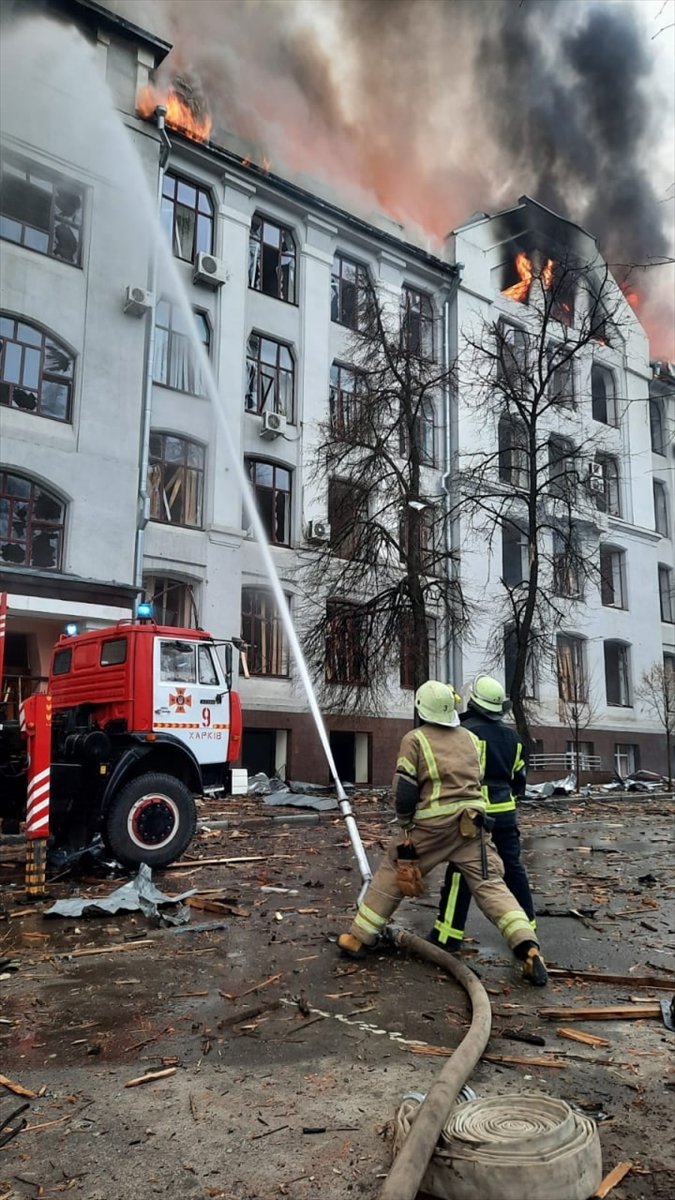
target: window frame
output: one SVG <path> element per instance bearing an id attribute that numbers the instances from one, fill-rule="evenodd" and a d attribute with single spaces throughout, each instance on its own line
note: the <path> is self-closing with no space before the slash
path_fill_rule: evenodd
<path id="1" fill-rule="evenodd" d="M 430 362 L 435 361 L 435 318 L 433 300 L 431 294 L 411 284 L 405 284 L 401 286 L 399 306 L 401 339 L 406 351 L 413 357 Z M 415 336 L 411 327 L 411 316 L 416 317 L 418 323 Z M 417 312 L 414 308 L 415 302 L 418 306 Z"/>
<path id="2" fill-rule="evenodd" d="M 666 446 L 664 406 L 661 399 L 656 397 L 649 397 L 649 410 L 650 442 L 652 453 L 660 456 L 665 457 L 667 452 Z"/>
<path id="3" fill-rule="evenodd" d="M 367 539 L 369 508 L 368 504 L 369 496 L 367 489 L 347 480 L 332 475 L 328 480 L 327 499 L 328 519 L 331 531 L 330 548 L 335 557 L 348 561 L 357 560 L 367 547 Z"/>
<path id="4" fill-rule="evenodd" d="M 586 639 L 575 634 L 567 633 L 559 633 L 556 638 L 556 671 L 559 700 L 564 704 L 572 704 L 585 705 L 589 700 L 589 686 L 586 647 Z M 561 668 L 562 656 L 566 651 L 569 655 L 569 681 L 573 689 L 576 682 L 576 695 L 567 693 L 565 673 Z"/>
<path id="5" fill-rule="evenodd" d="M 595 461 L 601 464 L 603 473 L 603 492 L 595 494 L 595 503 L 598 511 L 621 518 L 622 511 L 621 479 L 618 458 L 610 454 L 596 453 Z M 614 494 L 615 499 L 611 500 Z"/>
<path id="6" fill-rule="evenodd" d="M 628 607 L 626 568 L 626 552 L 624 548 L 604 543 L 599 547 L 600 571 L 600 582 L 601 606 L 627 611 Z M 617 589 L 617 577 L 618 581 L 619 603 L 614 598 L 609 599 L 610 594 L 615 597 Z M 603 562 L 609 555 L 611 562 Z"/>
<path id="7" fill-rule="evenodd" d="M 615 743 L 614 746 L 613 758 L 615 771 L 620 778 L 624 779 L 628 778 L 640 769 L 640 747 L 638 743 Z M 621 760 L 626 759 L 626 766 L 628 769 L 623 773 L 621 769 Z M 633 761 L 632 767 L 630 767 L 630 761 L 631 757 Z"/>
<path id="8" fill-rule="evenodd" d="M 206 466 L 206 447 L 202 442 L 188 437 L 184 434 L 163 430 L 152 429 L 150 435 L 150 446 L 148 458 L 148 485 L 150 501 L 150 519 L 159 523 L 180 528 L 202 529 L 204 525 L 204 490 Z M 197 484 L 195 521 L 181 520 L 174 520 L 170 514 L 170 506 L 165 479 L 166 467 L 178 467 L 181 472 L 182 506 L 186 506 L 185 491 L 185 484 L 189 482 L 191 487 Z M 183 443 L 183 460 L 166 458 L 166 438 Z M 190 451 L 197 449 L 201 455 L 201 465 L 195 466 L 189 462 Z M 157 456 L 151 447 L 155 438 L 162 439 L 162 457 Z M 154 480 L 150 473 L 157 467 L 161 467 L 159 480 Z M 153 499 L 157 495 L 157 505 L 153 514 Z M 176 476 L 171 482 L 170 487 L 179 482 Z"/>
<path id="9" fill-rule="evenodd" d="M 187 177 L 173 171 L 166 171 L 162 182 L 161 211 L 161 224 L 170 241 L 173 256 L 181 261 L 195 264 L 198 253 L 214 254 L 216 220 L 214 199 L 211 190 Z M 177 232 L 177 211 L 179 207 L 194 214 L 194 223 L 192 231 L 192 243 L 189 254 L 178 253 L 180 243 Z M 177 198 L 180 186 L 195 190 L 195 204 L 190 204 Z M 200 218 L 209 225 L 208 245 L 200 246 Z M 175 183 L 172 197 L 166 191 L 169 181 Z M 199 208 L 202 197 L 211 211 L 206 212 Z M 170 212 L 170 227 L 167 217 Z"/>
<path id="10" fill-rule="evenodd" d="M 561 408 L 574 409 L 576 404 L 576 388 L 574 356 L 571 352 L 566 359 L 553 366 L 552 361 L 560 352 L 568 348 L 565 344 L 550 343 L 547 347 L 547 360 L 549 375 L 547 390 L 549 402 Z"/>
<path id="11" fill-rule="evenodd" d="M 326 605 L 325 674 L 325 682 L 330 685 L 352 687 L 368 686 L 369 680 L 369 670 L 367 652 L 367 638 L 363 636 L 363 627 L 367 617 L 364 606 L 341 600 L 327 600 Z M 339 672 L 344 664 L 347 668 L 343 675 Z M 340 655 L 346 656 L 342 662 Z"/>
<path id="12" fill-rule="evenodd" d="M 75 383 L 75 367 L 77 356 L 68 344 L 62 341 L 40 324 L 4 310 L 0 314 L 0 322 L 13 322 L 13 335 L 0 332 L 0 386 L 6 384 L 8 388 L 8 402 L 0 401 L 0 408 L 6 408 L 65 424 L 73 424 L 73 399 Z M 34 352 L 39 354 L 38 381 L 35 389 L 4 378 L 7 361 L 7 350 L 9 345 L 20 346 L 20 372 L 23 376 L 27 353 Z M 43 410 L 43 387 L 45 383 L 65 387 L 67 395 L 65 416 L 61 417 Z M 69 374 L 60 374 L 44 365 L 50 343 L 56 352 L 64 355 L 69 361 Z M 12 400 L 16 388 L 36 396 L 36 406 L 34 410 L 26 409 Z M 19 339 L 20 326 L 33 331 L 40 337 L 40 344 Z"/>
<path id="13" fill-rule="evenodd" d="M 245 467 L 259 515 L 271 546 L 290 547 L 292 543 L 292 518 L 293 472 L 291 468 L 279 462 L 252 455 L 245 458 Z M 286 541 L 276 537 L 275 528 L 278 522 L 277 496 L 287 496 L 284 518 Z M 258 483 L 255 477 L 258 466 L 272 470 L 272 484 Z M 267 514 L 266 510 L 262 510 L 258 499 L 259 493 L 271 493 L 269 514 L 270 518 L 269 527 L 266 522 Z M 288 489 L 277 486 L 277 472 L 284 472 L 288 479 Z"/>
<path id="14" fill-rule="evenodd" d="M 504 517 L 501 521 L 502 547 L 501 579 L 505 588 L 514 588 L 526 584 L 528 577 L 527 562 L 529 558 L 529 539 L 528 532 L 516 521 Z M 509 547 L 514 548 L 519 547 L 520 553 L 520 578 L 511 578 L 512 572 L 507 570 L 507 554 Z M 514 563 L 515 561 L 515 548 L 514 550 Z"/>
<path id="15" fill-rule="evenodd" d="M 530 484 L 530 460 L 527 430 L 520 420 L 503 411 L 498 421 L 498 479 L 520 493 L 528 491 Z"/>
<path id="16" fill-rule="evenodd" d="M 295 232 L 292 227 L 257 210 L 252 217 L 249 235 L 248 289 L 297 307 L 298 285 L 298 247 Z M 265 278 L 265 230 L 268 227 L 279 232 L 278 263 L 274 271 L 277 277 L 277 291 L 267 291 L 263 285 Z M 283 270 L 283 239 L 284 235 L 289 239 L 292 246 L 292 269 L 289 273 L 290 283 L 288 289 L 292 294 L 287 296 L 283 294 L 282 276 Z M 257 261 L 253 253 L 256 243 L 258 247 Z M 260 222 L 258 235 L 254 227 L 256 221 Z"/>
<path id="17" fill-rule="evenodd" d="M 12 172 L 24 172 L 23 186 L 31 188 L 30 176 L 34 176 L 50 187 L 49 215 L 49 228 L 45 229 L 0 210 L 0 239 L 78 269 L 83 269 L 83 237 L 87 192 L 86 185 L 70 179 L 46 167 L 10 153 L 4 152 L 0 164 L 0 174 L 3 184 L 6 167 Z M 58 224 L 77 231 L 77 254 L 72 260 L 54 252 Z M 79 196 L 79 222 L 65 216 L 57 217 L 55 210 L 58 189 Z M 37 246 L 28 244 L 25 239 L 27 229 L 44 234 L 47 238 L 47 249 L 42 249 Z M 21 227 L 20 238 L 9 237 L 2 224 L 5 220 Z M 6 196 L 6 186 L 0 190 Z"/>
<path id="18" fill-rule="evenodd" d="M 371 286 L 369 268 L 339 251 L 335 251 L 331 272 L 331 322 L 361 333 L 367 324 L 365 316 L 366 305 Z M 354 302 L 352 307 L 353 321 L 344 319 L 345 304 L 343 294 L 347 287 L 354 287 Z M 354 268 L 355 278 L 354 283 L 344 281 L 344 265 Z M 336 272 L 336 264 L 340 265 Z"/>
<path id="19" fill-rule="evenodd" d="M 159 575 L 149 571 L 143 578 L 143 591 L 145 600 L 153 604 L 153 616 L 158 625 L 176 628 L 197 628 L 195 615 L 196 605 L 193 584 L 170 575 Z M 179 600 L 175 610 L 177 619 L 175 623 L 167 618 L 173 614 L 168 609 L 171 593 L 179 590 Z M 158 603 L 161 607 L 159 612 L 156 611 Z"/>
<path id="20" fill-rule="evenodd" d="M 660 479 L 653 479 L 653 488 L 654 522 L 655 532 L 666 538 L 670 538 L 669 501 L 669 495 L 667 483 Z"/>
<path id="21" fill-rule="evenodd" d="M 558 597 L 578 600 L 583 599 L 583 583 L 579 570 L 579 564 L 580 552 L 576 532 L 566 539 L 559 531 L 553 530 L 552 538 L 553 593 Z"/>
<path id="22" fill-rule="evenodd" d="M 20 563 L 2 557 L 0 552 L 0 564 L 4 567 L 14 567 L 25 570 L 61 572 L 63 568 L 63 563 L 68 505 L 66 500 L 57 492 L 47 487 L 34 477 L 3 465 L 0 469 L 0 508 L 3 501 L 7 499 L 7 522 L 8 536 L 0 536 L 0 546 L 25 545 L 28 561 Z M 48 566 L 33 562 L 32 541 L 39 533 L 56 534 L 55 563 Z M 35 494 L 39 491 L 46 500 L 59 506 L 61 511 L 59 520 L 51 520 L 34 516 L 33 511 L 40 499 Z M 9 536 L 21 519 L 15 515 L 17 506 L 25 502 L 30 510 L 25 519 L 25 536 L 21 538 Z M 19 479 L 30 488 L 28 497 L 7 491 L 7 478 Z"/>
<path id="23" fill-rule="evenodd" d="M 180 306 L 163 297 L 158 303 L 155 309 L 154 347 L 153 360 L 153 384 L 187 395 L 202 397 L 206 394 L 201 368 L 195 358 L 189 333 L 173 323 L 177 313 L 179 323 L 182 318 Z M 190 382 L 195 386 L 182 387 L 171 379 L 176 365 L 174 360 L 178 357 L 178 349 L 183 343 L 187 343 L 184 350 Z M 210 317 L 206 310 L 192 309 L 194 316 L 200 319 L 207 336 L 201 340 L 207 356 L 211 357 L 212 329 Z M 159 329 L 166 333 L 166 352 L 164 356 L 166 367 L 166 378 L 160 378 L 158 373 L 159 341 L 157 334 Z M 168 310 L 168 325 L 160 324 L 159 315 L 161 306 L 166 306 Z"/>
<path id="24" fill-rule="evenodd" d="M 276 605 L 274 594 L 270 589 L 251 584 L 246 584 L 242 586 L 241 611 L 242 640 L 247 644 L 247 664 L 250 675 L 259 678 L 288 678 L 290 674 L 290 659 L 288 642 L 283 620 Z M 259 658 L 270 662 L 270 669 L 264 669 L 264 665 L 259 663 Z M 269 641 L 273 644 L 270 651 L 265 645 Z M 256 641 L 256 631 L 263 635 Z M 290 597 L 286 594 L 286 600 L 290 607 Z M 261 611 L 267 604 L 269 612 Z"/>
<path id="25" fill-rule="evenodd" d="M 619 424 L 617 401 L 616 376 L 612 370 L 603 363 L 593 362 L 591 368 L 590 388 L 591 392 L 591 413 L 592 419 L 611 428 L 618 428 Z M 597 397 L 594 393 L 594 376 L 604 379 L 604 397 Z M 603 403 L 605 407 L 605 418 L 596 414 L 596 407 Z M 606 386 L 608 380 L 611 385 L 611 395 L 608 394 Z"/>
<path id="26" fill-rule="evenodd" d="M 245 412 L 261 417 L 265 412 L 273 412 L 285 416 L 288 424 L 295 424 L 295 385 L 296 363 L 295 355 L 291 344 L 253 329 L 248 337 L 246 349 L 246 368 L 247 380 L 244 401 Z M 276 348 L 274 365 L 263 358 L 263 345 L 265 341 Z M 269 404 L 269 387 L 265 391 L 263 384 L 266 377 L 270 379 L 270 369 L 272 373 L 272 408 Z M 282 351 L 287 352 L 290 360 L 290 368 L 280 362 Z M 257 339 L 257 352 L 252 354 L 251 347 L 252 339 Z M 285 404 L 285 394 L 290 388 L 290 407 Z M 281 386 L 283 379 L 290 380 L 290 385 Z M 250 404 L 249 399 L 255 395 L 255 404 Z"/>
<path id="27" fill-rule="evenodd" d="M 547 445 L 548 451 L 548 488 L 550 495 L 556 498 L 571 502 L 575 499 L 576 489 L 578 480 L 576 462 L 575 446 L 571 439 L 559 434 L 550 434 Z"/>
<path id="28" fill-rule="evenodd" d="M 660 618 L 662 623 L 671 624 L 675 623 L 675 599 L 673 593 L 675 572 L 668 564 L 658 563 L 658 580 L 660 611 Z"/>
<path id="29" fill-rule="evenodd" d="M 608 707 L 633 708 L 633 694 L 631 665 L 630 644 L 619 639 L 604 639 L 603 646 L 606 703 Z M 614 679 L 610 680 L 610 671 L 615 671 L 617 688 L 615 693 L 613 689 Z M 616 665 L 612 664 L 610 656 L 615 651 L 617 656 Z"/>
<path id="30" fill-rule="evenodd" d="M 362 407 L 366 398 L 366 373 L 335 359 L 330 365 L 329 390 L 329 417 L 331 429 L 338 438 L 347 439 L 359 423 Z M 343 386 L 343 376 L 352 378 L 354 386 L 350 389 Z"/>

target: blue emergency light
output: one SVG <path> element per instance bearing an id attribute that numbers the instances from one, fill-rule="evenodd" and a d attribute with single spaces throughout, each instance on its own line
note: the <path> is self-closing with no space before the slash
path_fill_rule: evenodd
<path id="1" fill-rule="evenodd" d="M 136 615 L 138 619 L 143 620 L 151 619 L 153 615 L 153 604 L 149 601 L 138 602 L 136 609 Z"/>
<path id="2" fill-rule="evenodd" d="M 66 624 L 65 629 L 65 634 L 68 636 L 73 636 L 77 635 L 78 631 L 78 626 L 75 622 L 71 622 Z"/>

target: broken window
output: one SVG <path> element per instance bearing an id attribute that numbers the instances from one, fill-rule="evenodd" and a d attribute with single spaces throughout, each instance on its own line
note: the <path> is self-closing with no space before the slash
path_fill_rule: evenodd
<path id="1" fill-rule="evenodd" d="M 440 532 L 437 525 L 439 518 L 439 510 L 430 503 L 422 501 L 411 501 L 402 509 L 399 525 L 399 558 L 402 563 L 407 562 L 411 552 L 411 540 L 410 535 L 417 527 L 419 540 L 419 564 L 422 571 L 429 575 L 435 575 L 444 560 L 437 553 L 437 541 Z"/>
<path id="2" fill-rule="evenodd" d="M 502 520 L 502 581 L 508 587 L 513 587 L 526 582 L 529 575 L 529 541 L 527 533 L 522 527 L 508 520 Z"/>
<path id="3" fill-rule="evenodd" d="M 610 371 L 604 367 L 594 363 L 592 367 L 591 376 L 592 416 L 594 420 L 610 426 L 617 426 L 617 410 L 614 377 Z"/>
<path id="4" fill-rule="evenodd" d="M 196 395 L 204 395 L 204 386 L 201 372 L 193 351 L 190 331 L 179 306 L 161 299 L 156 306 L 155 319 L 154 361 L 153 379 L 156 383 L 180 391 Z M 208 356 L 210 350 L 211 333 L 208 319 L 204 313 L 196 311 L 194 317 L 201 341 Z"/>
<path id="5" fill-rule="evenodd" d="M 197 683 L 196 669 L 196 645 L 192 642 L 173 640 L 160 640 L 160 682 Z"/>
<path id="6" fill-rule="evenodd" d="M 435 444 L 436 420 L 436 411 L 435 404 L 428 398 L 421 401 L 413 418 L 414 430 L 414 436 L 418 441 L 419 465 L 434 466 L 436 457 Z M 408 459 L 410 455 L 410 431 L 406 418 L 406 413 L 402 405 L 401 419 L 399 429 L 399 450 L 402 457 Z"/>
<path id="7" fill-rule="evenodd" d="M 77 266 L 81 264 L 81 245 L 84 187 L 53 174 L 46 168 L 8 156 L 2 160 L 0 183 L 0 237 L 46 255 Z"/>
<path id="8" fill-rule="evenodd" d="M 367 644 L 367 621 L 365 611 L 360 606 L 338 601 L 329 601 L 326 608 L 325 674 L 326 682 L 347 685 L 365 685 L 368 681 Z"/>
<path id="9" fill-rule="evenodd" d="M 602 474 L 602 488 L 594 492 L 597 510 L 616 516 L 621 516 L 621 503 L 619 473 L 617 460 L 610 456 L 597 454 L 595 460 L 600 466 Z"/>
<path id="10" fill-rule="evenodd" d="M 72 394 L 74 371 L 74 356 L 66 347 L 34 325 L 4 314 L 0 318 L 0 404 L 59 421 L 71 421 Z"/>
<path id="11" fill-rule="evenodd" d="M 292 230 L 255 213 L 252 221 L 249 242 L 249 286 L 269 296 L 292 303 L 296 303 L 295 277 L 296 273 L 296 246 Z"/>
<path id="12" fill-rule="evenodd" d="M 575 534 L 565 535 L 556 531 L 553 535 L 552 552 L 553 574 L 553 588 L 555 596 L 571 598 L 579 598 L 582 592 L 579 567 L 581 559 L 579 546 Z"/>
<path id="13" fill-rule="evenodd" d="M 562 701 L 573 704 L 585 704 L 588 699 L 588 688 L 585 655 L 585 641 L 577 636 L 560 634 L 556 641 L 556 649 L 558 688 L 558 695 Z"/>
<path id="14" fill-rule="evenodd" d="M 261 415 L 265 412 L 274 412 L 285 416 L 291 424 L 293 420 L 294 373 L 294 360 L 289 346 L 276 340 L 253 332 L 249 338 L 247 350 L 247 381 L 245 404 L 246 411 Z"/>
<path id="15" fill-rule="evenodd" d="M 330 390 L 329 397 L 331 430 L 338 438 L 350 438 L 359 422 L 362 408 L 366 394 L 366 381 L 363 373 L 333 361 L 330 371 Z"/>
<path id="16" fill-rule="evenodd" d="M 338 253 L 334 258 L 331 279 L 331 320 L 356 331 L 363 329 L 366 323 L 366 308 L 370 288 L 367 268 Z"/>
<path id="17" fill-rule="evenodd" d="M 562 406 L 572 407 L 575 401 L 574 378 L 574 360 L 573 353 L 568 345 L 551 345 L 547 351 L 549 376 L 548 387 L 548 398 L 551 403 Z"/>
<path id="18" fill-rule="evenodd" d="M 26 477 L 6 471 L 0 471 L 0 561 L 11 566 L 28 567 L 43 570 L 61 570 L 65 515 L 66 509 L 64 503 L 40 484 Z"/>
<path id="19" fill-rule="evenodd" d="M 668 623 L 675 623 L 675 604 L 673 594 L 673 570 L 668 566 L 663 564 L 659 564 L 658 569 L 658 575 L 661 621 Z"/>
<path id="20" fill-rule="evenodd" d="M 193 527 L 202 527 L 203 484 L 205 452 L 203 446 L 191 440 L 171 434 L 153 432 L 150 436 L 150 446 L 148 472 L 148 487 L 150 498 L 150 516 L 152 520 Z"/>
<path id="21" fill-rule="evenodd" d="M 402 618 L 400 640 L 400 685 L 402 689 L 411 690 L 415 688 L 417 652 L 412 616 L 408 614 Z M 428 661 L 425 665 L 422 673 L 425 679 L 434 679 L 438 677 L 437 623 L 435 618 L 427 618 Z"/>
<path id="22" fill-rule="evenodd" d="M 498 328 L 497 339 L 497 368 L 499 376 L 509 390 L 521 396 L 529 382 L 527 375 L 528 365 L 528 335 L 522 328 L 508 324 L 500 321 Z"/>
<path id="23" fill-rule="evenodd" d="M 607 705 L 628 707 L 632 706 L 630 680 L 629 645 L 616 641 L 604 641 L 605 680 Z"/>
<path id="24" fill-rule="evenodd" d="M 272 545 L 290 546 L 291 490 L 291 474 L 288 469 L 263 460 L 248 459 L 246 464 L 257 508 L 267 536 Z"/>
<path id="25" fill-rule="evenodd" d="M 574 445 L 569 439 L 553 435 L 549 438 L 548 447 L 549 471 L 549 491 L 551 495 L 572 502 L 575 496 L 577 479 Z"/>
<path id="26" fill-rule="evenodd" d="M 640 768 L 639 745 L 635 744 L 617 744 L 614 745 L 614 765 L 617 773 L 623 780 L 635 773 Z"/>
<path id="27" fill-rule="evenodd" d="M 158 625 L 185 627 L 195 627 L 196 608 L 191 585 L 167 576 L 150 575 L 144 578 L 144 591 L 145 599 L 153 604 L 153 616 Z"/>
<path id="28" fill-rule="evenodd" d="M 213 253 L 214 212 L 213 202 L 209 192 L 185 179 L 168 172 L 164 177 L 162 189 L 161 216 L 162 225 L 172 245 L 174 256 L 188 262 L 195 262 L 198 252 Z"/>
<path id="29" fill-rule="evenodd" d="M 365 490 L 350 482 L 330 478 L 328 488 L 328 519 L 331 532 L 330 544 L 334 554 L 343 559 L 363 559 L 367 558 L 368 540 L 368 498 Z"/>
<path id="30" fill-rule="evenodd" d="M 601 599 L 603 606 L 614 607 L 622 609 L 627 608 L 627 601 L 625 567 L 626 554 L 622 549 L 602 544 L 600 548 Z"/>
<path id="31" fill-rule="evenodd" d="M 247 645 L 248 666 L 251 675 L 274 676 L 287 676 L 289 672 L 288 650 L 283 623 L 279 614 L 273 594 L 267 591 L 246 587 L 242 591 L 242 639 Z"/>
<path id="32" fill-rule="evenodd" d="M 412 287 L 405 285 L 401 288 L 400 303 L 400 313 L 402 341 L 407 353 L 421 359 L 432 359 L 434 351 L 433 327 L 434 323 L 432 302 L 430 296 Z"/>
<path id="33" fill-rule="evenodd" d="M 504 628 L 503 643 L 504 665 L 504 678 L 506 694 L 510 694 L 514 679 L 518 649 L 518 638 L 515 626 L 509 625 Z M 523 682 L 523 694 L 525 699 L 536 699 L 538 692 L 536 664 L 532 643 L 526 652 L 525 668 Z"/>
<path id="34" fill-rule="evenodd" d="M 520 490 L 527 490 L 530 482 L 528 442 L 527 431 L 522 423 L 504 414 L 499 421 L 498 436 L 498 445 L 499 477 L 501 481 Z"/>
<path id="35" fill-rule="evenodd" d="M 665 537 L 669 537 L 669 514 L 668 493 L 666 485 L 662 480 L 653 480 L 653 490 L 655 521 L 655 531 Z"/>
<path id="36" fill-rule="evenodd" d="M 666 449 L 665 426 L 663 407 L 660 401 L 655 399 L 650 399 L 649 404 L 650 434 L 651 442 L 651 446 L 653 453 L 666 456 Z"/>

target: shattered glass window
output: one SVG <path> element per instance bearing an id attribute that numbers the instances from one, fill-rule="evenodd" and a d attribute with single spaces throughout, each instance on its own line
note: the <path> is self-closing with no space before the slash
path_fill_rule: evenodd
<path id="1" fill-rule="evenodd" d="M 296 302 L 295 276 L 296 272 L 296 244 L 291 230 L 256 213 L 252 219 L 249 243 L 249 287 L 268 295 L 292 303 Z"/>
<path id="2" fill-rule="evenodd" d="M 432 359 L 434 354 L 433 319 L 433 306 L 430 296 L 407 285 L 401 289 L 400 302 L 401 334 L 406 351 L 413 356 L 427 360 Z"/>
<path id="3" fill-rule="evenodd" d="M 70 421 L 74 367 L 74 357 L 67 348 L 36 327 L 3 313 L 0 317 L 0 404 L 59 421 Z"/>
<path id="4" fill-rule="evenodd" d="M 325 677 L 327 683 L 362 686 L 368 683 L 368 663 L 367 652 L 368 638 L 367 617 L 364 609 L 356 605 L 339 601 L 329 601 L 326 606 Z"/>
<path id="5" fill-rule="evenodd" d="M 366 267 L 347 258 L 339 253 L 334 256 L 331 280 L 331 321 L 357 331 L 364 328 L 366 321 L 366 310 L 369 291 L 369 279 Z"/>
<path id="6" fill-rule="evenodd" d="M 213 254 L 214 211 L 212 198 L 207 191 L 178 176 L 168 173 L 164 177 L 162 189 L 161 220 L 164 230 L 172 245 L 174 255 L 185 261 L 194 262 L 199 252 Z"/>
<path id="7" fill-rule="evenodd" d="M 75 266 L 81 265 L 81 242 L 84 201 L 84 187 L 62 179 L 43 168 L 11 156 L 2 159 L 0 175 L 0 237 Z"/>
<path id="8" fill-rule="evenodd" d="M 150 516 L 152 520 L 193 527 L 202 527 L 203 484 L 205 451 L 201 444 L 170 434 L 152 432 L 150 438 L 150 449 L 148 469 L 148 488 L 150 499 Z"/>
<path id="9" fill-rule="evenodd" d="M 65 514 L 65 506 L 62 501 L 39 484 L 28 478 L 5 471 L 0 473 L 0 562 L 14 566 L 31 567 L 43 570 L 61 570 Z"/>
<path id="10" fill-rule="evenodd" d="M 289 470 L 275 464 L 256 459 L 249 459 L 246 464 L 257 507 L 268 539 L 274 545 L 290 545 L 291 489 L 291 474 Z M 247 522 L 245 514 L 242 521 L 246 527 Z"/>
<path id="11" fill-rule="evenodd" d="M 195 395 L 204 395 L 204 381 L 193 351 L 189 331 L 179 307 L 163 299 L 157 303 L 155 317 L 154 361 L 153 378 L 157 384 Z M 195 320 L 203 346 L 208 357 L 210 351 L 211 333 L 209 321 L 203 312 L 195 311 Z"/>
<path id="12" fill-rule="evenodd" d="M 242 591 L 242 639 L 247 645 L 247 655 L 249 670 L 252 675 L 287 676 L 289 672 L 288 650 L 283 625 L 272 592 L 246 587 Z"/>
<path id="13" fill-rule="evenodd" d="M 247 380 L 245 400 L 245 410 L 261 415 L 267 411 L 285 415 L 289 423 L 293 423 L 294 369 L 294 361 L 290 348 L 285 344 L 253 332 L 249 338 L 247 350 Z"/>

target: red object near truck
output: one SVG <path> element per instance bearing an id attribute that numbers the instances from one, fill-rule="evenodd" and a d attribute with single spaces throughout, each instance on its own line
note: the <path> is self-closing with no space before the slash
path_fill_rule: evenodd
<path id="1" fill-rule="evenodd" d="M 53 649 L 46 693 L 27 698 L 14 718 L 7 719 L 0 693 L 0 818 L 6 831 L 25 821 L 27 838 L 50 838 L 50 845 L 76 850 L 89 845 L 98 833 L 110 854 L 128 868 L 143 862 L 153 867 L 167 866 L 186 850 L 196 830 L 196 797 L 208 791 L 229 790 L 231 765 L 239 756 L 243 728 L 239 696 L 232 688 L 233 642 L 223 642 L 225 667 L 221 664 L 213 637 L 201 630 L 159 626 L 149 619 L 133 619 L 109 627 L 61 636 Z"/>

